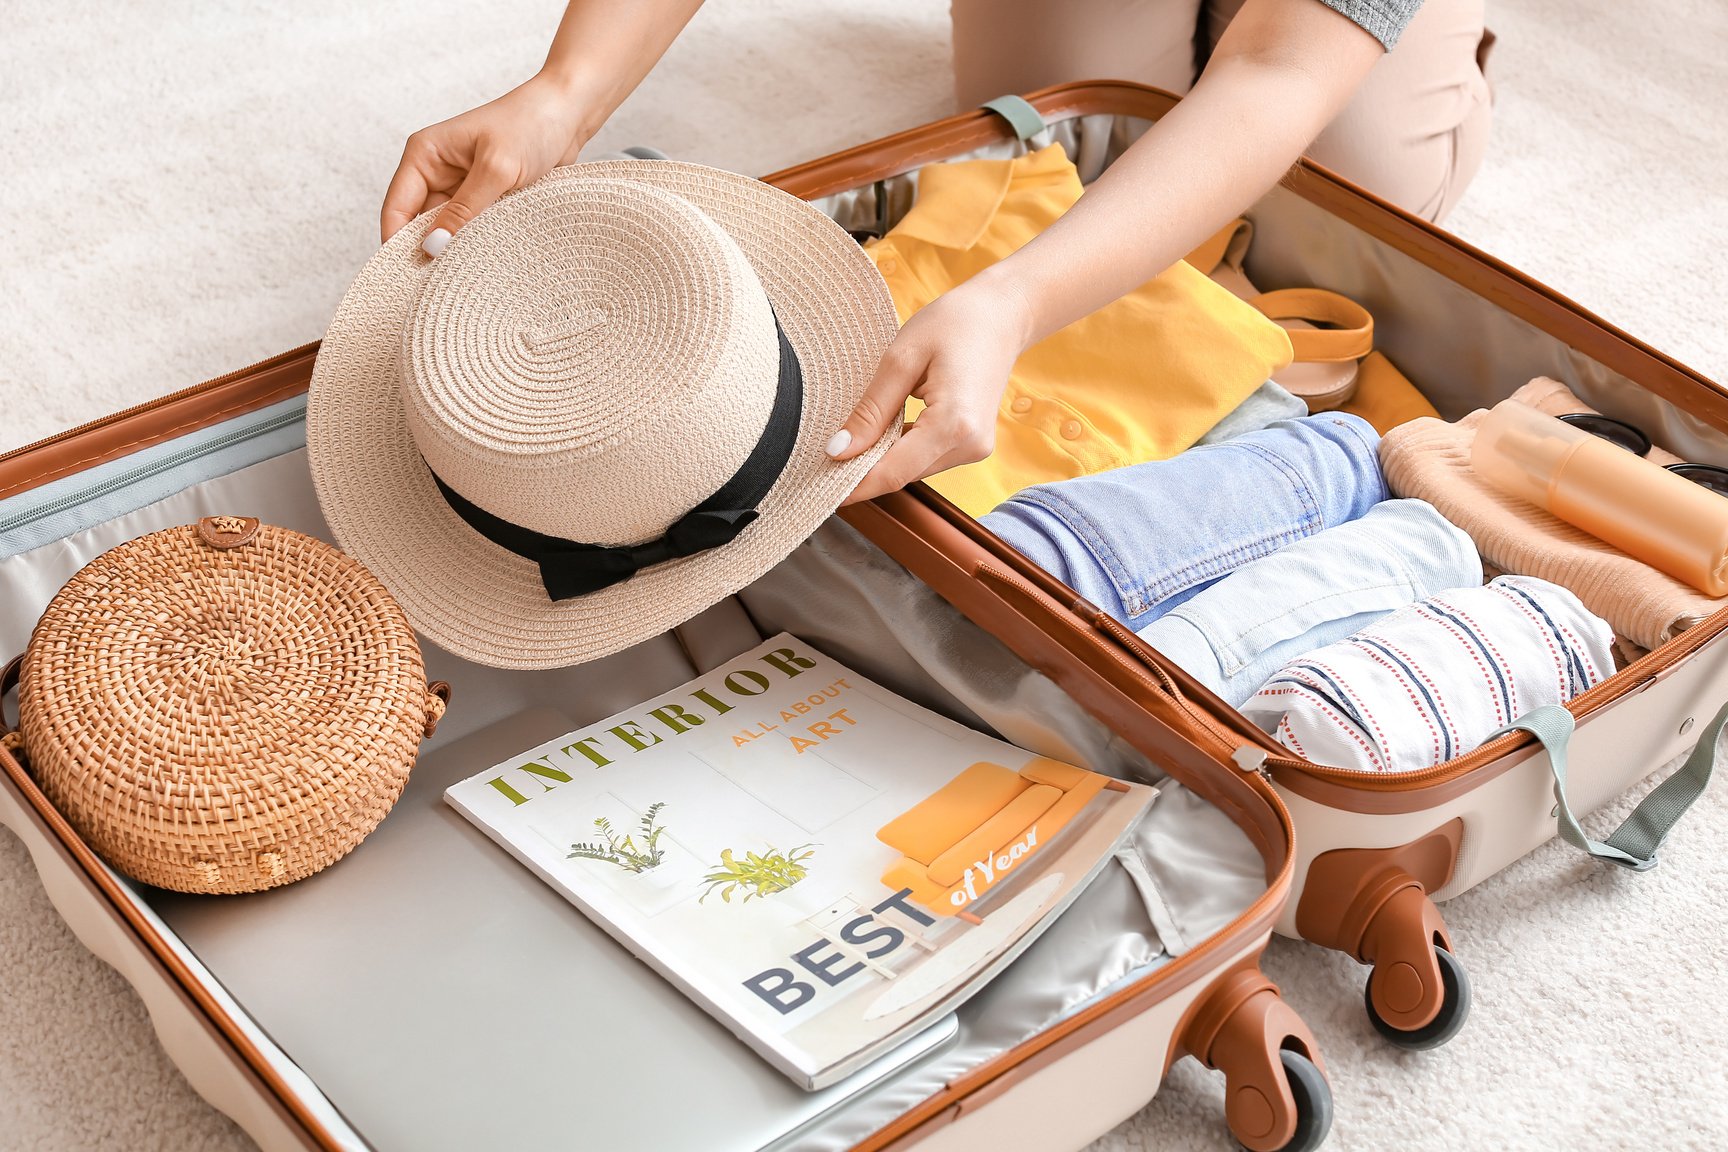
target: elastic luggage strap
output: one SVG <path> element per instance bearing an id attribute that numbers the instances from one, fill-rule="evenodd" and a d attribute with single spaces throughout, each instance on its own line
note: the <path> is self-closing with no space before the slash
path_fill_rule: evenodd
<path id="1" fill-rule="evenodd" d="M 980 107 L 1004 117 L 1020 141 L 1029 141 L 1035 136 L 1047 130 L 1047 125 L 1034 106 L 1018 95 L 1005 95 L 983 103 Z"/>
<path id="2" fill-rule="evenodd" d="M 1724 705 L 1702 731 L 1698 741 L 1682 766 L 1654 789 L 1635 808 L 1605 842 L 1589 839 L 1577 820 L 1566 798 L 1567 748 L 1576 723 L 1571 713 L 1561 706 L 1551 705 L 1536 709 L 1494 734 L 1490 739 L 1521 729 L 1537 737 L 1546 751 L 1554 781 L 1558 832 L 1562 839 L 1595 858 L 1641 872 L 1656 866 L 1656 853 L 1676 823 L 1704 791 L 1713 773 L 1718 739 L 1728 721 L 1728 703 Z"/>

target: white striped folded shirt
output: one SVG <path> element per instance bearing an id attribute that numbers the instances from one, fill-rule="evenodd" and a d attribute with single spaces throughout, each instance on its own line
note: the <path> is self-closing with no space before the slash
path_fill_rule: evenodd
<path id="1" fill-rule="evenodd" d="M 1431 596 L 1385 617 L 1349 637 L 1290 662 L 1270 678 L 1241 710 L 1288 748 L 1310 762 L 1375 773 L 1420 771 L 1471 751 L 1498 730 L 1538 706 L 1566 702 L 1614 672 L 1611 628 L 1564 588 L 1536 578 L 1508 574 L 1482 587 L 1459 588 Z"/>

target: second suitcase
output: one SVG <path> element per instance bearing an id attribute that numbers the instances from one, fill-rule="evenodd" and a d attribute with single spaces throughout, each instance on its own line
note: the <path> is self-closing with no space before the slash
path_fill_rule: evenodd
<path id="1" fill-rule="evenodd" d="M 1365 990 L 1366 1010 L 1382 1035 L 1404 1048 L 1431 1048 L 1456 1034 L 1469 1008 L 1469 977 L 1436 905 L 1494 874 L 1558 833 L 1602 858 L 1637 869 L 1653 864 L 1655 845 L 1708 779 L 1728 700 L 1728 610 L 1719 610 L 1547 715 L 1540 736 L 1520 730 L 1420 772 L 1380 775 L 1328 767 L 1296 756 L 1113 618 L 1081 599 L 925 486 L 911 497 L 968 542 L 975 573 L 1007 596 L 1058 599 L 1084 632 L 1105 634 L 1146 676 L 1144 691 L 1178 711 L 1189 740 L 1271 781 L 1291 810 L 1297 830 L 1296 895 L 1280 917 L 1279 930 L 1347 953 L 1373 968 Z M 1633 424 L 1688 461 L 1728 467 L 1728 396 L 1722 388 L 1503 264 L 1306 161 L 1245 214 L 1255 227 L 1247 272 L 1260 288 L 1321 287 L 1357 300 L 1375 317 L 1374 341 L 1449 419 L 1495 404 L 1534 376 L 1554 377 L 1599 411 Z M 965 116 L 790 170 L 773 179 L 818 203 L 849 228 L 875 235 L 892 226 L 915 200 L 918 165 L 962 159 L 1014 156 L 1056 140 L 1090 181 L 1177 100 L 1135 83 L 1097 82 L 1061 86 L 1030 97 L 1038 117 Z M 1606 846 L 1588 841 L 1574 820 L 1688 752 L 1691 758 Z"/>

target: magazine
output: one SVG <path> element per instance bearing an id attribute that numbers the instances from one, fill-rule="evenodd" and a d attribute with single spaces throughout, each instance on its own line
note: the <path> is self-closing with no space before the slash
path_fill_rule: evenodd
<path id="1" fill-rule="evenodd" d="M 638 706 L 531 749 L 447 789 L 445 799 L 629 949 L 805 1089 L 818 1090 L 861 1068 L 949 1012 L 1022 951 L 1102 867 L 1152 800 L 1156 791 L 1033 754 L 954 722 L 880 687 L 790 635 L 781 634 L 709 673 Z"/>

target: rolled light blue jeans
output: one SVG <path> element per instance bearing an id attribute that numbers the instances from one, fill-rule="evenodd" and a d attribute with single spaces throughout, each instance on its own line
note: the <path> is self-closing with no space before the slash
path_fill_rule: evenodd
<path id="1" fill-rule="evenodd" d="M 1438 593 L 1482 584 L 1482 564 L 1472 539 L 1423 500 L 1401 499 L 1378 504 L 1360 519 L 1327 530 L 1241 568 L 1139 630 L 1140 637 L 1235 707 L 1244 703 L 1289 661 L 1351 635 L 1391 612 Z"/>
<path id="2" fill-rule="evenodd" d="M 980 519 L 984 525 L 1101 609 L 1138 631 L 1234 570 L 1334 526 L 1355 520 L 1389 497 L 1377 462 L 1378 434 L 1364 419 L 1341 412 L 1278 422 L 1223 442 L 1193 448 L 1175 457 L 1025 489 Z"/>

